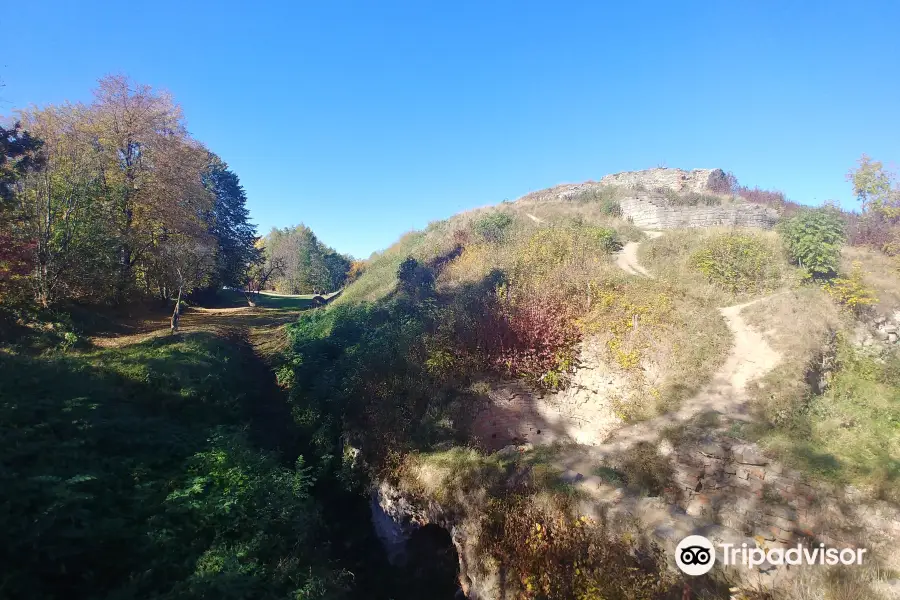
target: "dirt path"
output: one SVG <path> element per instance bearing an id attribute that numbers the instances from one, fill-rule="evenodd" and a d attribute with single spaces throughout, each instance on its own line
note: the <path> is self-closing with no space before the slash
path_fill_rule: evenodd
<path id="1" fill-rule="evenodd" d="M 594 461 L 622 454 L 639 443 L 657 441 L 663 429 L 684 424 L 700 414 L 713 412 L 735 420 L 749 420 L 746 386 L 748 382 L 762 376 L 778 365 L 782 356 L 770 346 L 761 333 L 750 327 L 739 313 L 746 307 L 769 298 L 763 298 L 751 302 L 719 309 L 734 335 L 734 344 L 725 362 L 715 374 L 712 379 L 698 394 L 683 402 L 677 410 L 652 419 L 617 429 L 602 445 L 591 447 L 590 456 Z"/>
<path id="2" fill-rule="evenodd" d="M 179 334 L 198 332 L 203 331 L 226 337 L 236 336 L 246 338 L 254 345 L 269 350 L 269 346 L 278 343 L 276 338 L 281 337 L 283 325 L 296 319 L 299 311 L 295 310 L 245 306 L 228 308 L 189 308 L 182 313 L 179 330 Z M 170 315 L 163 313 L 150 316 L 145 316 L 128 324 L 127 334 L 117 333 L 99 334 L 89 338 L 94 346 L 102 348 L 114 348 L 143 342 L 153 338 L 172 335 L 170 328 Z"/>
<path id="3" fill-rule="evenodd" d="M 751 327 L 741 315 L 743 309 L 756 303 L 766 301 L 768 297 L 719 309 L 734 337 L 734 343 L 725 362 L 714 375 L 710 382 L 693 397 L 683 402 L 677 410 L 649 420 L 616 429 L 602 444 L 591 447 L 584 457 L 592 463 L 620 455 L 638 444 L 657 441 L 664 429 L 683 424 L 703 413 L 714 412 L 734 420 L 748 420 L 748 397 L 746 391 L 747 383 L 762 376 L 778 365 L 782 357 L 767 342 L 762 333 Z M 619 257 L 616 263 L 627 272 L 649 276 L 649 272 L 637 262 L 637 249 L 640 243 L 629 243 Z M 646 232 L 653 238 L 663 235 L 659 232 Z"/>
<path id="4" fill-rule="evenodd" d="M 627 242 L 623 248 L 616 256 L 616 265 L 627 273 L 640 276 L 651 277 L 651 275 L 639 262 L 637 254 L 641 242 Z M 651 239 L 659 237 L 664 234 L 658 231 L 645 231 L 644 233 Z"/>

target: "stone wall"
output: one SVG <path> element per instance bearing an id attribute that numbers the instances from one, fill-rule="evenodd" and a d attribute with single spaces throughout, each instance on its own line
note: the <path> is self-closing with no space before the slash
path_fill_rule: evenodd
<path id="1" fill-rule="evenodd" d="M 673 474 L 671 487 L 666 490 L 667 500 L 683 509 L 687 515 L 731 528 L 746 536 L 764 540 L 769 547 L 821 542 L 829 547 L 844 546 L 864 546 L 871 549 L 900 540 L 900 514 L 896 506 L 881 501 L 863 500 L 863 495 L 853 488 L 812 481 L 798 471 L 789 469 L 765 456 L 754 445 L 721 438 L 679 448 L 672 455 Z"/>
<path id="2" fill-rule="evenodd" d="M 690 171 L 671 168 L 656 168 L 638 171 L 623 172 L 604 176 L 599 180 L 600 185 L 618 186 L 631 188 L 642 187 L 651 190 L 657 188 L 667 188 L 681 193 L 694 192 L 709 192 L 711 188 L 717 181 L 724 180 L 726 174 L 720 169 L 695 169 Z"/>
<path id="3" fill-rule="evenodd" d="M 671 206 L 663 197 L 640 193 L 620 200 L 622 216 L 638 227 L 649 229 L 663 229 L 725 226 L 772 228 L 778 222 L 778 213 L 772 209 L 758 205 L 741 202 L 728 202 L 715 206 Z"/>
<path id="4" fill-rule="evenodd" d="M 879 347 L 889 348 L 900 344 L 900 309 L 888 314 L 876 314 L 864 319 L 854 332 L 853 340 L 857 345 L 877 351 Z"/>
<path id="5" fill-rule="evenodd" d="M 606 523 L 612 535 L 635 535 L 661 546 L 674 569 L 674 548 L 686 535 L 701 534 L 714 542 L 770 549 L 823 544 L 831 548 L 865 548 L 868 552 L 867 564 L 877 564 L 888 570 L 900 568 L 900 558 L 895 551 L 900 539 L 900 509 L 895 505 L 868 497 L 852 487 L 811 481 L 803 473 L 789 469 L 766 456 L 757 446 L 723 436 L 684 440 L 674 446 L 664 440 L 658 447 L 671 468 L 663 496 L 654 497 L 639 495 L 588 470 L 577 473 L 568 469 L 561 477 L 580 491 L 579 513 Z M 432 523 L 449 531 L 460 558 L 460 584 L 467 598 L 489 600 L 504 598 L 501 574 L 494 562 L 479 554 L 478 510 L 484 494 L 480 491 L 468 511 L 457 506 L 455 510 L 383 482 L 372 491 L 373 522 L 391 558 L 401 557 L 404 543 L 416 528 Z M 790 568 L 764 564 L 756 570 L 720 566 L 730 583 L 755 588 L 773 588 L 798 574 Z M 527 453 L 529 448 L 511 446 L 500 452 Z"/>

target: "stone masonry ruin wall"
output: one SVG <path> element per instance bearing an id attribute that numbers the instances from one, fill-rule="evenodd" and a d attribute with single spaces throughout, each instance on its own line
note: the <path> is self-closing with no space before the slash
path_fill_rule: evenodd
<path id="1" fill-rule="evenodd" d="M 640 228 L 655 229 L 690 228 L 723 226 L 752 227 L 770 229 L 777 223 L 778 215 L 774 210 L 758 205 L 743 203 L 734 203 L 715 206 L 672 206 L 667 204 L 664 198 L 648 194 L 637 194 L 620 200 L 622 216 Z"/>
<path id="2" fill-rule="evenodd" d="M 681 194 L 692 193 L 711 194 L 710 186 L 725 178 L 725 173 L 720 169 L 697 169 L 690 171 L 675 169 L 652 169 L 643 171 L 619 173 L 605 176 L 597 182 L 591 181 L 578 184 L 565 184 L 528 194 L 517 201 L 521 203 L 574 201 L 586 193 L 614 186 L 629 191 L 619 200 L 623 217 L 639 227 L 649 229 L 663 229 L 726 226 L 771 229 L 777 222 L 779 214 L 771 208 L 735 200 L 722 195 L 722 204 L 710 206 L 702 205 L 694 206 L 672 205 L 659 189 L 669 189 Z"/>

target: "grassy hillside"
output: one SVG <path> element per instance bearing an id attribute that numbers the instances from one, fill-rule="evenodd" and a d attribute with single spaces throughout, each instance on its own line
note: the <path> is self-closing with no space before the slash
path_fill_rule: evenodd
<path id="1" fill-rule="evenodd" d="M 487 398 L 478 377 L 486 373 L 523 380 L 546 393 L 565 388 L 578 365 L 582 343 L 590 338 L 606 363 L 629 383 L 615 400 L 616 413 L 624 423 L 670 412 L 701 389 L 724 362 L 734 341 L 718 309 L 764 299 L 743 310 L 744 318 L 765 336 L 780 355 L 780 365 L 750 386 L 754 423 L 733 425 L 729 435 L 758 441 L 783 460 L 813 475 L 858 485 L 879 495 L 896 486 L 899 436 L 893 424 L 900 401 L 894 376 L 896 356 L 862 358 L 847 344 L 840 345 L 829 389 L 813 389 L 810 372 L 840 332 L 851 332 L 861 318 L 828 292 L 830 284 L 849 273 L 848 261 L 827 277 L 810 275 L 799 264 L 779 232 L 728 228 L 666 232 L 654 240 L 616 216 L 615 195 L 599 193 L 565 202 L 513 203 L 468 212 L 403 236 L 395 245 L 371 258 L 361 275 L 332 306 L 304 316 L 291 329 L 291 350 L 278 378 L 289 388 L 295 419 L 312 442 L 304 454 L 318 456 L 346 478 L 384 477 L 412 486 L 409 491 L 454 504 L 494 498 L 478 510 L 488 531 L 483 552 L 519 569 L 524 598 L 538 597 L 564 579 L 576 587 L 635 597 L 653 596 L 638 580 L 625 583 L 627 590 L 611 591 L 603 556 L 585 556 L 579 543 L 554 549 L 591 566 L 577 574 L 555 570 L 523 550 L 517 515 L 525 514 L 557 540 L 580 540 L 568 518 L 572 490 L 560 485 L 551 460 L 537 451 L 526 453 L 523 463 L 467 448 L 473 416 Z M 879 310 L 895 306 L 891 259 L 849 248 L 845 257 L 866 263 L 866 283 L 888 300 Z M 628 274 L 616 264 L 617 254 L 629 241 L 641 241 L 638 257 L 651 277 Z M 638 467 L 633 478 L 653 477 Z M 584 536 L 599 535 L 589 525 Z"/>

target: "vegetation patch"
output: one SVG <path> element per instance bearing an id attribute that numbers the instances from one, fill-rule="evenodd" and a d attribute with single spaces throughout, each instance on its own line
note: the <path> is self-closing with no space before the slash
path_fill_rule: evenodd
<path id="1" fill-rule="evenodd" d="M 779 229 L 786 248 L 791 258 L 800 268 L 805 270 L 810 276 L 822 278 L 833 276 L 837 271 L 840 260 L 841 247 L 844 241 L 844 224 L 837 210 L 825 206 L 825 208 L 803 210 L 780 224 Z"/>
<path id="2" fill-rule="evenodd" d="M 824 285 L 824 289 L 834 300 L 855 314 L 859 316 L 878 301 L 874 291 L 865 284 L 861 262 L 854 262 L 850 273 L 843 277 L 836 277 Z"/>
<path id="3" fill-rule="evenodd" d="M 683 291 L 703 304 L 719 307 L 726 306 L 782 288 L 795 285 L 798 278 L 785 259 L 782 243 L 776 233 L 749 229 L 710 228 L 701 230 L 674 230 L 642 244 L 638 254 L 642 264 L 651 266 L 659 279 Z"/>
<path id="4" fill-rule="evenodd" d="M 525 599 L 556 598 L 598 599 L 605 598 L 656 598 L 677 588 L 678 579 L 665 567 L 665 560 L 659 548 L 641 543 L 637 537 L 608 531 L 599 521 L 576 514 L 577 497 L 569 487 L 559 483 L 558 472 L 549 466 L 554 450 L 550 448 L 539 448 L 522 453 L 482 455 L 473 450 L 463 449 L 410 455 L 399 470 L 401 486 L 423 502 L 433 499 L 441 503 L 442 508 L 478 522 L 478 554 L 505 574 L 513 597 Z"/>
<path id="5" fill-rule="evenodd" d="M 782 423 L 777 429 L 761 432 L 760 439 L 767 447 L 781 455 L 785 461 L 814 474 L 841 483 L 852 483 L 890 501 L 899 501 L 900 463 L 900 385 L 900 357 L 896 352 L 878 359 L 842 341 L 838 345 L 836 370 L 825 393 L 809 395 L 806 405 L 787 423 Z"/>
<path id="6" fill-rule="evenodd" d="M 775 249 L 760 236 L 750 233 L 729 233 L 707 239 L 691 256 L 691 264 L 712 283 L 722 287 L 733 294 L 744 293 L 757 293 L 772 290 L 781 283 L 783 271 L 779 254 Z"/>
<path id="7" fill-rule="evenodd" d="M 5 352 L 0 359 L 0 438 L 2 461 L 0 480 L 6 502 L 1 524 L 9 539 L 1 552 L 5 567 L 4 592 L 15 597 L 94 597 L 98 591 L 132 597 L 245 597 L 326 596 L 345 589 L 346 577 L 327 563 L 327 543 L 310 490 L 313 481 L 302 461 L 290 464 L 255 446 L 245 429 L 248 391 L 256 387 L 243 370 L 233 368 L 242 361 L 234 346 L 208 334 L 163 338 L 119 349 L 38 357 Z"/>

